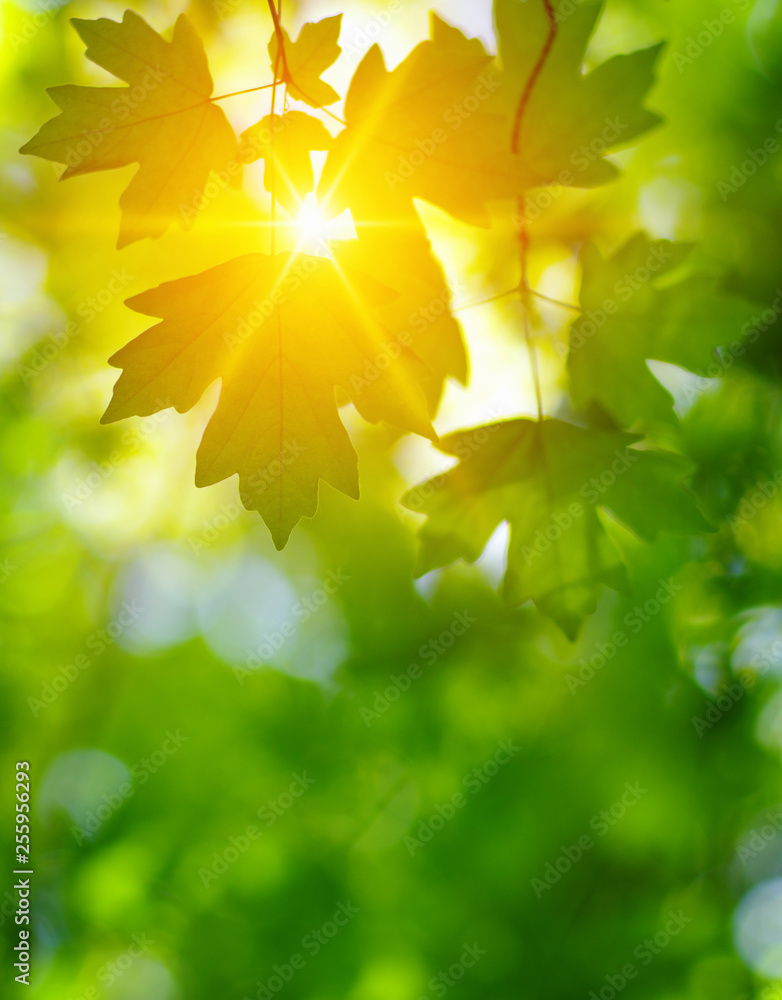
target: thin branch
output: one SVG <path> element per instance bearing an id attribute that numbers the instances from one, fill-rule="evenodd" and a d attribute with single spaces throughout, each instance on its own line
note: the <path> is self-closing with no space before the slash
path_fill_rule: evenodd
<path id="1" fill-rule="evenodd" d="M 580 306 L 562 301 L 548 296 L 532 289 L 528 289 L 528 293 L 532 296 L 540 299 L 552 305 L 565 309 L 577 312 L 583 312 Z"/>
<path id="2" fill-rule="evenodd" d="M 321 110 L 343 126 L 347 127 L 347 122 L 335 115 L 323 106 L 318 104 L 297 85 L 290 72 L 287 62 L 281 18 L 281 12 L 282 0 L 280 0 L 279 10 L 275 7 L 274 0 L 267 0 L 268 5 L 273 21 L 278 50 L 277 57 L 282 60 L 282 81 L 287 85 L 293 85 L 312 105 L 317 110 Z M 275 65 L 275 81 L 277 78 L 277 69 Z"/>
<path id="3" fill-rule="evenodd" d="M 539 423 L 543 418 L 542 392 L 540 383 L 537 359 L 531 330 L 529 298 L 531 294 L 528 281 L 528 262 L 529 236 L 526 224 L 526 205 L 524 196 L 520 196 L 518 200 L 518 213 L 521 220 L 519 226 L 520 259 L 521 265 L 521 283 L 520 287 L 522 306 L 522 318 L 524 334 L 528 352 L 536 400 L 537 418 Z"/>
<path id="4" fill-rule="evenodd" d="M 267 0 L 268 5 L 272 18 L 274 26 L 274 30 L 277 41 L 277 64 L 281 58 L 283 71 L 282 76 L 283 81 L 287 83 L 290 82 L 290 74 L 288 68 L 285 48 L 283 31 L 279 12 L 275 5 L 274 0 Z M 276 65 L 275 67 L 275 81 L 277 78 Z M 280 10 L 281 8 L 281 0 L 280 1 Z"/>
<path id="5" fill-rule="evenodd" d="M 316 109 L 322 111 L 332 118 L 334 120 L 345 127 L 349 127 L 348 123 L 344 120 L 338 116 L 334 114 L 325 107 L 320 104 Z M 304 91 L 299 91 L 302 93 Z"/>
<path id="6" fill-rule="evenodd" d="M 462 305 L 457 307 L 451 311 L 458 312 L 492 303 L 515 294 L 521 290 L 521 286 L 518 285 L 509 290 L 484 299 Z"/>
<path id="7" fill-rule="evenodd" d="M 276 108 L 276 101 L 280 64 L 282 63 L 285 86 L 285 101 L 287 101 L 287 80 L 288 76 L 284 45 L 280 20 L 283 0 L 278 0 L 278 7 L 273 0 L 267 0 L 272 15 L 278 44 L 274 67 L 274 82 L 271 99 L 271 120 L 273 126 Z M 283 344 L 281 311 L 279 306 L 275 309 L 279 360 L 278 388 L 281 418 L 279 424 L 278 452 L 281 459 L 284 447 L 284 397 L 285 388 L 283 376 Z M 270 245 L 271 257 L 275 256 L 276 248 L 277 166 L 274 159 L 274 139 L 276 130 L 272 127 L 271 131 L 269 155 L 265 169 L 272 169 L 270 189 L 271 198 L 270 233 Z M 280 488 L 278 516 L 282 520 L 283 492 Z"/>
<path id="8" fill-rule="evenodd" d="M 542 396 L 536 355 L 532 335 L 530 319 L 530 301 L 531 292 L 528 280 L 528 262 L 529 240 L 526 216 L 526 198 L 522 195 L 517 199 L 519 221 L 518 234 L 520 253 L 521 277 L 520 289 L 523 312 L 523 326 L 529 357 L 536 398 L 537 418 L 540 423 L 543 416 Z M 511 152 L 518 156 L 520 149 L 523 120 L 533 92 L 552 49 L 557 33 L 557 27 L 555 13 L 550 0 L 542 0 L 549 26 L 548 34 L 538 58 L 526 83 L 516 110 L 511 141 Z"/>
<path id="9" fill-rule="evenodd" d="M 272 126 L 274 123 L 280 62 L 285 66 L 285 54 L 279 15 L 278 11 L 273 0 L 268 0 L 269 7 L 273 18 L 278 45 L 275 59 L 270 111 Z M 270 188 L 271 202 L 270 225 L 270 251 L 272 258 L 276 252 L 276 219 L 277 197 L 276 192 L 277 170 L 274 160 L 274 145 L 275 129 L 272 127 L 269 146 L 269 161 L 266 168 L 271 170 L 271 181 Z M 278 0 L 281 8 L 282 0 Z"/>
<path id="10" fill-rule="evenodd" d="M 230 97 L 237 96 L 273 88 L 275 84 L 273 81 L 273 83 L 241 90 L 212 97 L 208 99 L 211 102 L 219 101 Z"/>
<path id="11" fill-rule="evenodd" d="M 522 283 L 511 289 L 487 298 L 455 307 L 452 312 L 459 312 L 492 303 L 524 291 Z M 561 308 L 578 312 L 582 311 L 580 306 L 565 302 L 548 296 L 529 287 L 526 291 L 531 296 Z"/>
<path id="12" fill-rule="evenodd" d="M 515 154 L 519 154 L 521 136 L 522 122 L 535 86 L 544 67 L 556 38 L 557 32 L 556 16 L 550 0 L 543 0 L 546 15 L 549 27 L 548 34 L 540 54 L 527 81 L 515 113 L 511 144 L 511 151 Z"/>

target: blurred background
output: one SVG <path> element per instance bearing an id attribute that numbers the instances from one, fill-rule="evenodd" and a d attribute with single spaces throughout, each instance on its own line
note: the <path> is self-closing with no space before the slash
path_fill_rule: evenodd
<path id="1" fill-rule="evenodd" d="M 643 544 L 616 528 L 636 591 L 626 599 L 608 592 L 574 645 L 530 606 L 505 609 L 497 596 L 506 539 L 500 530 L 475 566 L 456 565 L 413 581 L 417 517 L 397 502 L 406 488 L 449 464 L 431 445 L 343 413 L 361 458 L 362 498 L 358 504 L 322 485 L 320 509 L 278 554 L 261 520 L 239 508 L 235 480 L 200 491 L 193 486 L 195 450 L 216 399 L 214 386 L 195 410 L 99 426 L 116 374 L 105 360 L 144 326 L 122 303 L 131 294 L 268 245 L 268 205 L 260 162 L 247 170 L 244 189 L 210 201 L 189 234 L 175 229 L 117 252 L 118 198 L 133 168 L 57 182 L 61 168 L 16 152 L 56 110 L 44 88 L 68 82 L 106 85 L 110 78 L 87 60 L 68 18 L 120 17 L 124 6 L 111 0 L 31 1 L 2 5 L 0 243 L 2 310 L 0 433 L 0 733 L 8 807 L 0 834 L 8 874 L 0 915 L 4 969 L 11 967 L 12 768 L 15 760 L 30 760 L 33 786 L 34 936 L 32 994 L 44 1000 L 269 1000 L 417 1000 L 434 997 L 667 997 L 718 1000 L 775 996 L 782 983 L 782 544 L 780 495 L 751 500 L 782 466 L 779 291 L 782 286 L 782 152 L 737 183 L 731 173 L 771 136 L 782 113 L 782 5 L 776 0 L 608 0 L 587 63 L 667 39 L 650 106 L 666 120 L 633 149 L 613 156 L 624 175 L 608 188 L 563 193 L 531 224 L 533 283 L 545 293 L 575 301 L 579 247 L 591 238 L 608 253 L 634 232 L 697 242 L 699 267 L 759 306 L 763 331 L 750 352 L 707 383 L 666 365 L 652 367 L 676 396 L 682 427 L 662 440 L 695 462 L 695 485 L 719 531 L 710 537 Z M 470 386 L 448 386 L 436 424 L 440 432 L 535 410 L 516 306 L 504 301 L 458 313 L 472 355 Z M 342 58 L 325 76 L 343 94 L 357 63 L 376 41 L 392 66 L 428 33 L 429 2 L 285 2 L 287 29 L 343 11 Z M 270 18 L 259 0 L 196 0 L 185 8 L 204 38 L 219 94 L 267 82 Z M 509 221 L 478 231 L 424 204 L 418 207 L 460 307 L 517 282 Z M 567 413 L 559 345 L 568 335 L 561 311 L 541 307 L 538 341 L 547 411 Z M 441 0 L 437 12 L 496 51 L 489 2 Z M 312 204 L 279 238 L 351 238 L 349 216 L 321 228 Z M 238 132 L 268 113 L 268 91 L 223 104 Z M 159 31 L 168 31 L 183 6 L 146 0 L 133 7 Z M 662 607 L 653 597 L 666 582 L 674 597 Z M 706 24 L 735 13 L 718 34 Z"/>

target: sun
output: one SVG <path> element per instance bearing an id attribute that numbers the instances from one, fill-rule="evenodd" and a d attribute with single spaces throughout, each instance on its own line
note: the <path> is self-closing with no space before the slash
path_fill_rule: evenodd
<path id="1" fill-rule="evenodd" d="M 313 194 L 308 194 L 304 200 L 296 220 L 296 224 L 302 244 L 324 243 L 329 237 L 330 221 L 323 214 Z"/>
<path id="2" fill-rule="evenodd" d="M 295 223 L 298 234 L 299 251 L 331 256 L 329 242 L 357 239 L 356 231 L 349 210 L 334 218 L 328 218 L 321 209 L 313 192 L 304 198 Z"/>

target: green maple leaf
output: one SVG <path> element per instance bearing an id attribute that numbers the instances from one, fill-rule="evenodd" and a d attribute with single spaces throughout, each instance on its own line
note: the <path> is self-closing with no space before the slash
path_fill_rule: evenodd
<path id="1" fill-rule="evenodd" d="M 132 310 L 163 319 L 116 353 L 109 362 L 124 369 L 102 422 L 109 422 L 133 415 L 147 415 L 172 405 L 181 413 L 192 407 L 215 379 L 222 378 L 220 402 L 204 434 L 197 456 L 196 485 L 206 487 L 238 472 L 243 505 L 260 512 L 280 549 L 300 518 L 316 512 L 319 478 L 352 497 L 358 497 L 357 460 L 335 403 L 335 386 L 344 391 L 367 421 L 385 420 L 411 431 L 434 438 L 423 394 L 416 381 L 419 362 L 406 351 L 367 379 L 366 365 L 388 351 L 387 334 L 373 321 L 372 306 L 387 300 L 392 293 L 370 278 L 323 258 L 298 254 L 248 254 L 197 275 L 166 283 L 127 301 Z"/>
<path id="2" fill-rule="evenodd" d="M 338 58 L 342 50 L 338 44 L 342 14 L 314 22 L 304 24 L 296 41 L 292 42 L 285 29 L 281 29 L 285 59 L 284 66 L 280 57 L 277 33 L 273 34 L 268 46 L 272 70 L 287 84 L 289 96 L 302 101 L 314 108 L 327 106 L 339 100 L 339 94 L 320 77 Z"/>
<path id="3" fill-rule="evenodd" d="M 381 50 L 376 44 L 367 53 L 354 74 L 345 102 L 346 127 L 335 139 L 319 185 L 319 199 L 334 215 L 350 207 L 355 220 L 376 221 L 405 211 L 415 197 L 427 200 L 469 223 L 489 225 L 487 202 L 512 198 L 537 180 L 510 150 L 510 123 L 505 115 L 488 113 L 485 107 L 499 85 L 490 68 L 493 60 L 478 39 L 470 39 L 433 14 L 431 20 L 431 39 L 421 43 L 392 71 L 387 71 Z"/>
<path id="4" fill-rule="evenodd" d="M 587 0 L 574 8 L 570 0 L 553 0 L 552 6 L 557 14 L 557 34 L 525 108 L 519 140 L 519 153 L 528 169 L 541 176 L 573 186 L 589 186 L 610 181 L 618 170 L 603 158 L 603 153 L 613 148 L 623 147 L 660 121 L 660 117 L 644 108 L 642 102 L 654 82 L 654 67 L 662 45 L 611 58 L 590 72 L 582 72 L 587 45 L 604 6 L 602 0 Z M 495 14 L 503 86 L 498 90 L 496 106 L 512 118 L 549 35 L 550 26 L 543 1 L 495 0 Z M 560 178 L 563 170 L 571 175 L 572 180 Z"/>
<path id="5" fill-rule="evenodd" d="M 636 421 L 675 423 L 672 397 L 648 369 L 647 360 L 671 363 L 694 372 L 706 371 L 715 362 L 715 348 L 740 339 L 742 326 L 752 318 L 753 309 L 743 301 L 721 293 L 713 279 L 696 275 L 659 289 L 656 280 L 669 274 L 687 258 L 692 245 L 660 240 L 653 241 L 640 232 L 632 237 L 607 260 L 590 244 L 582 250 L 581 316 L 571 325 L 568 361 L 572 399 L 577 408 L 595 400 L 620 425 L 629 427 Z"/>
<path id="6" fill-rule="evenodd" d="M 265 159 L 264 187 L 274 194 L 292 218 L 297 215 L 306 194 L 314 190 L 315 183 L 311 155 L 312 150 L 328 150 L 332 140 L 330 134 L 321 121 L 301 111 L 289 111 L 283 115 L 267 116 L 240 135 L 239 157 L 245 164 L 260 159 Z"/>
<path id="7" fill-rule="evenodd" d="M 604 508 L 644 539 L 653 539 L 660 530 L 682 534 L 710 529 L 682 482 L 690 466 L 673 454 L 629 448 L 639 438 L 621 432 L 585 429 L 550 418 L 539 423 L 522 418 L 451 434 L 437 442 L 438 449 L 462 460 L 456 467 L 405 494 L 404 505 L 429 516 L 420 533 L 419 575 L 461 558 L 471 562 L 478 558 L 498 524 L 508 521 L 511 531 L 503 590 L 506 601 L 513 604 L 533 600 L 542 613 L 552 618 L 573 639 L 586 615 L 594 612 L 602 584 L 621 590 L 626 584 L 625 569 L 619 554 L 600 521 L 596 508 Z"/>
<path id="8" fill-rule="evenodd" d="M 138 163 L 140 167 L 121 197 L 122 218 L 118 247 L 122 247 L 144 237 L 159 237 L 176 218 L 183 223 L 194 214 L 212 170 L 223 170 L 236 163 L 236 137 L 221 109 L 210 101 L 213 86 L 203 45 L 186 16 L 179 15 L 170 44 L 135 13 L 126 10 L 121 23 L 102 18 L 94 21 L 73 19 L 74 28 L 87 44 L 86 57 L 126 82 L 128 87 L 57 86 L 47 91 L 63 112 L 43 125 L 35 137 L 19 151 L 67 165 L 61 178 Z M 229 174 L 238 180 L 237 170 Z"/>

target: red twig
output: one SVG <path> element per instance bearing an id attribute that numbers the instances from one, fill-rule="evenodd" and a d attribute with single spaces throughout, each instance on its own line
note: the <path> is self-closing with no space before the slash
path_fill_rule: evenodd
<path id="1" fill-rule="evenodd" d="M 526 83 L 515 114 L 511 144 L 511 151 L 515 154 L 519 153 L 522 121 L 536 84 L 548 58 L 557 35 L 557 28 L 556 15 L 550 0 L 543 0 L 545 11 L 549 26 L 548 35 L 534 67 Z"/>

